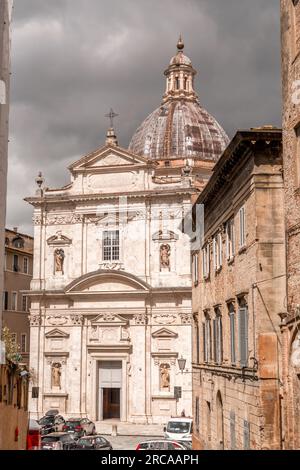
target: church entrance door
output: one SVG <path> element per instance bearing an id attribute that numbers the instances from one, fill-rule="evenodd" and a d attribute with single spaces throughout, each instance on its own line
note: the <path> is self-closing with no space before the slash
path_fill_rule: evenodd
<path id="1" fill-rule="evenodd" d="M 99 420 L 114 419 L 120 419 L 121 415 L 121 406 L 122 384 L 122 361 L 99 361 L 99 390 L 98 394 L 99 400 L 99 409 L 98 418 Z"/>

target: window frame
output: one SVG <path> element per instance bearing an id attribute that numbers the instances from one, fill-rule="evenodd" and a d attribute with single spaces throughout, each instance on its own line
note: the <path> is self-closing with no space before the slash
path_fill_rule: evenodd
<path id="1" fill-rule="evenodd" d="M 14 291 L 11 294 L 11 311 L 18 311 L 18 292 Z"/>
<path id="2" fill-rule="evenodd" d="M 28 298 L 27 296 L 23 294 L 22 297 L 22 311 L 24 312 L 28 312 Z M 25 301 L 25 310 L 24 307 L 24 299 Z"/>
<path id="3" fill-rule="evenodd" d="M 117 230 L 104 230 L 102 233 L 102 258 L 103 262 L 119 262 L 120 260 L 120 233 L 119 229 L 115 229 Z M 106 244 L 106 239 L 107 235 L 105 234 L 110 234 L 109 244 Z M 115 249 L 118 256 L 117 258 L 113 256 L 114 250 Z M 113 238 L 113 234 L 117 235 L 115 239 Z M 117 240 L 117 243 L 113 244 L 114 240 Z"/>
<path id="4" fill-rule="evenodd" d="M 25 274 L 29 274 L 29 258 L 25 256 L 24 258 L 23 256 L 23 273 Z M 25 268 L 26 265 L 26 270 Z"/>
<path id="5" fill-rule="evenodd" d="M 228 304 L 229 326 L 230 324 L 230 351 L 231 365 L 234 366 L 236 365 L 237 356 L 236 352 L 236 313 L 235 308 L 233 303 L 232 302 Z"/>
<path id="6" fill-rule="evenodd" d="M 238 311 L 238 326 L 239 348 L 239 362 L 241 367 L 243 368 L 248 366 L 249 346 L 249 317 L 248 306 L 245 301 L 240 301 Z M 244 328 L 244 338 L 242 335 L 242 324 Z M 242 323 L 242 313 L 244 317 Z"/>
<path id="7" fill-rule="evenodd" d="M 210 245 L 211 244 L 207 243 L 203 246 L 202 251 L 202 273 L 203 277 L 205 280 L 209 278 L 210 276 Z"/>
<path id="8" fill-rule="evenodd" d="M 246 214 L 245 205 L 243 205 L 239 210 L 239 245 L 240 249 L 242 249 L 246 247 Z"/>
<path id="9" fill-rule="evenodd" d="M 234 259 L 235 255 L 235 229 L 234 231 L 235 226 L 234 221 L 234 217 L 231 217 L 226 223 L 226 257 L 228 262 L 232 261 Z"/>
<path id="10" fill-rule="evenodd" d="M 19 272 L 19 255 L 15 254 L 13 254 L 13 264 L 12 268 L 13 272 Z M 16 262 L 17 260 L 17 264 Z"/>
<path id="11" fill-rule="evenodd" d="M 198 253 L 194 253 L 192 256 L 192 260 L 193 278 L 193 282 L 194 286 L 198 285 L 199 281 L 199 255 Z"/>
<path id="12" fill-rule="evenodd" d="M 21 353 L 27 353 L 27 334 L 25 333 L 21 333 L 21 342 L 20 346 L 21 350 Z M 23 349 L 23 339 L 25 336 L 25 346 Z"/>

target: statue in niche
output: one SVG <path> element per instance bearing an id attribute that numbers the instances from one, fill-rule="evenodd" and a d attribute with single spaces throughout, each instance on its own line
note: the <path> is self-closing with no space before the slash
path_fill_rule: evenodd
<path id="1" fill-rule="evenodd" d="M 169 365 L 167 364 L 162 364 L 160 367 L 160 386 L 161 390 L 166 391 L 170 391 L 170 378 Z"/>
<path id="2" fill-rule="evenodd" d="M 63 275 L 64 273 L 64 262 L 65 254 L 63 249 L 56 249 L 54 253 L 55 263 L 55 272 L 61 272 Z"/>
<path id="3" fill-rule="evenodd" d="M 61 389 L 61 364 L 59 363 L 53 363 L 51 371 L 51 384 L 52 388 L 55 387 Z"/>
<path id="4" fill-rule="evenodd" d="M 166 244 L 162 244 L 160 248 L 160 264 L 161 268 L 168 269 L 170 270 L 170 254 L 171 250 L 170 245 Z"/>

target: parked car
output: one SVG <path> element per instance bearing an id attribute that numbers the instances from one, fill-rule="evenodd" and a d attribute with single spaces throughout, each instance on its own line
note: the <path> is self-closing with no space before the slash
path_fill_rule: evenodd
<path id="1" fill-rule="evenodd" d="M 42 428 L 41 427 L 36 420 L 30 419 L 28 424 L 27 441 L 26 449 L 29 450 L 38 450 L 42 447 L 41 446 Z"/>
<path id="2" fill-rule="evenodd" d="M 46 435 L 50 433 L 63 431 L 63 426 L 65 425 L 65 421 L 63 417 L 60 415 L 50 415 L 46 416 L 46 415 L 38 421 L 38 423 L 42 428 L 42 436 Z"/>
<path id="3" fill-rule="evenodd" d="M 76 444 L 73 438 L 69 433 L 61 432 L 54 432 L 42 437 L 42 444 L 41 446 L 42 450 L 69 450 L 73 449 L 76 445 Z"/>
<path id="4" fill-rule="evenodd" d="M 87 418 L 69 418 L 65 423 L 62 429 L 65 432 L 67 432 L 74 435 L 74 438 L 79 438 L 88 435 L 95 435 L 96 433 L 96 428 L 95 423 L 94 423 Z"/>
<path id="5" fill-rule="evenodd" d="M 137 447 L 136 446 L 136 450 L 190 450 L 190 448 L 187 444 L 180 442 L 172 440 L 162 439 L 158 439 L 156 440 L 152 440 L 146 441 L 139 443 Z"/>
<path id="6" fill-rule="evenodd" d="M 113 450 L 113 448 L 111 444 L 108 440 L 101 436 L 96 435 L 94 436 L 84 437 L 80 438 L 77 440 L 75 449 L 80 450 Z"/>

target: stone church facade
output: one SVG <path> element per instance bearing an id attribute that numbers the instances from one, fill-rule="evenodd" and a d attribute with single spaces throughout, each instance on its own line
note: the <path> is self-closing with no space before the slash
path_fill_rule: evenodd
<path id="1" fill-rule="evenodd" d="M 161 107 L 147 118 L 132 139 L 129 150 L 119 148 L 113 127 L 109 129 L 105 145 L 101 148 L 70 165 L 71 183 L 60 189 L 45 189 L 41 175 L 36 181 L 39 187 L 35 196 L 26 199 L 34 208 L 34 270 L 30 293 L 31 354 L 30 365 L 33 377 L 30 398 L 30 413 L 39 417 L 50 408 L 57 408 L 67 416 L 86 416 L 94 420 L 116 419 L 134 423 L 163 423 L 172 415 L 192 413 L 192 331 L 190 238 L 182 229 L 182 221 L 190 211 L 191 205 L 210 176 L 212 167 L 228 142 L 226 134 L 214 119 L 199 105 L 193 86 L 195 73 L 190 61 L 183 53 L 183 42 L 179 41 L 178 50 L 166 72 L 167 86 Z M 186 360 L 186 369 L 180 373 L 177 360 L 182 357 Z"/>

